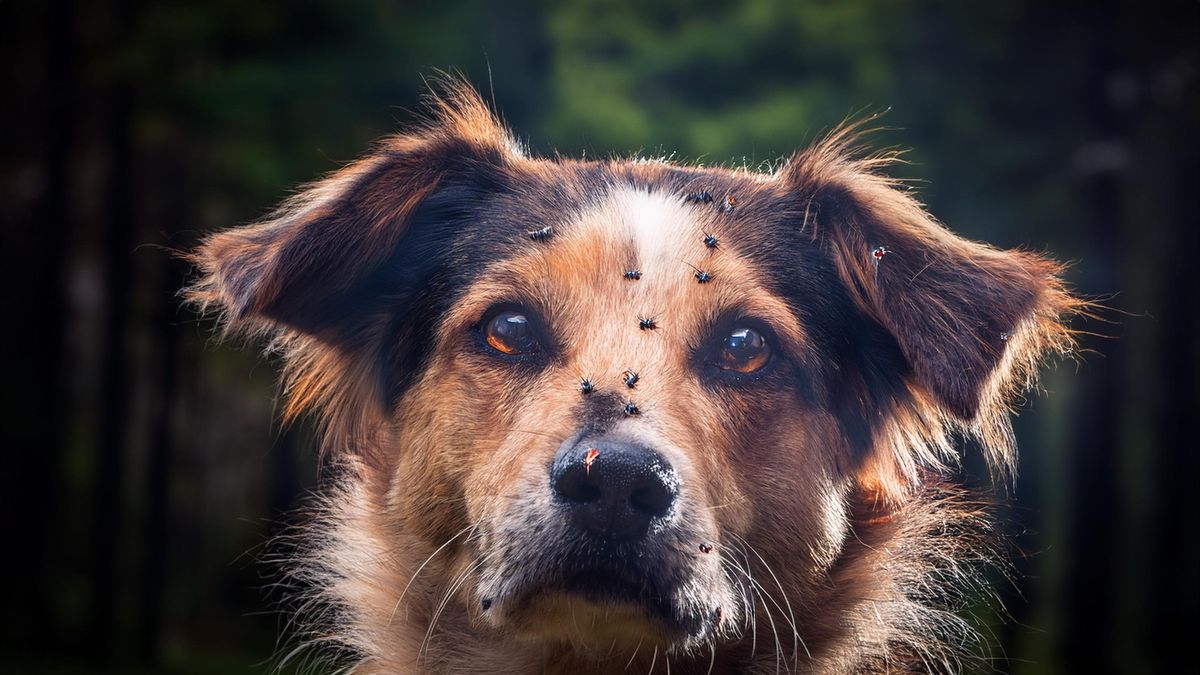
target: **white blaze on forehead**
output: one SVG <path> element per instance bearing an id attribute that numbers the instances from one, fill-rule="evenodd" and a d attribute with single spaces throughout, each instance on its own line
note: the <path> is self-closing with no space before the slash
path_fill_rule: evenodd
<path id="1" fill-rule="evenodd" d="M 625 188 L 621 188 L 612 193 L 608 207 L 617 215 L 621 227 L 637 250 L 637 263 L 644 272 L 649 269 L 680 268 L 681 273 L 687 269 L 683 261 L 693 258 L 700 248 L 689 257 L 686 246 L 689 241 L 703 248 L 697 236 L 698 228 L 688 208 L 678 195 Z"/>

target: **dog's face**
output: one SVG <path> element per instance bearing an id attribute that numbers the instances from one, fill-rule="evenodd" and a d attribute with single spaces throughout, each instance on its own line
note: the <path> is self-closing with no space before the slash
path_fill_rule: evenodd
<path id="1" fill-rule="evenodd" d="M 834 270 L 803 242 L 791 246 L 782 261 L 744 251 L 738 233 L 771 214 L 749 205 L 778 198 L 759 178 L 680 173 L 675 179 L 694 182 L 705 190 L 645 190 L 586 171 L 573 191 L 592 196 L 570 209 L 522 208 L 506 196 L 481 204 L 484 212 L 532 214 L 504 224 L 518 235 L 516 244 L 463 287 L 436 328 L 425 372 L 400 399 L 403 447 L 391 494 L 400 511 L 463 509 L 429 534 L 435 542 L 470 524 L 474 531 L 464 555 L 476 568 L 472 597 L 482 619 L 495 626 L 604 645 L 623 638 L 635 642 L 648 633 L 665 641 L 694 641 L 740 625 L 747 610 L 738 571 L 747 541 L 789 552 L 789 574 L 815 575 L 830 564 L 845 533 L 848 450 L 828 409 L 822 367 L 838 357 L 818 345 L 825 329 L 814 316 L 830 292 L 818 282 Z M 545 228 L 552 233 L 535 241 L 525 234 Z M 785 298 L 783 290 L 804 289 L 802 297 Z M 727 207 L 725 197 L 747 207 Z"/>
<path id="2" fill-rule="evenodd" d="M 911 198 L 869 171 L 872 160 L 853 160 L 840 137 L 796 157 L 775 174 L 681 167 L 655 162 L 576 162 L 525 158 L 472 96 L 459 92 L 434 126 L 396 140 L 293 201 L 268 223 L 215 235 L 197 255 L 205 274 L 192 297 L 225 307 L 232 324 L 278 332 L 288 346 L 292 406 L 320 408 L 334 444 L 353 455 L 389 529 L 424 542 L 411 576 L 422 573 L 426 556 L 443 555 L 435 586 L 462 605 L 474 624 L 518 636 L 600 649 L 644 643 L 677 650 L 737 639 L 762 605 L 793 623 L 816 614 L 857 519 L 885 522 L 903 505 L 923 466 L 936 467 L 950 429 L 975 431 L 1000 465 L 1010 462 L 1001 412 L 1005 395 L 1045 349 L 1065 343 L 1058 316 L 1069 307 L 1051 263 L 1033 255 L 998 251 L 959 239 L 932 222 Z"/>

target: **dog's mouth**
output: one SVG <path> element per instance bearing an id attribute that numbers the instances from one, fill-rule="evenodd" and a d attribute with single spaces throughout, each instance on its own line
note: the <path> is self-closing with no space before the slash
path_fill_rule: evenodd
<path id="1" fill-rule="evenodd" d="M 486 562 L 478 573 L 473 597 L 480 622 L 511 635 L 519 635 L 533 640 L 566 642 L 577 646 L 589 644 L 606 651 L 614 642 L 632 647 L 640 641 L 665 648 L 687 648 L 738 632 L 739 622 L 747 615 L 740 580 L 731 575 L 711 525 L 702 521 L 684 499 L 674 506 L 672 519 L 655 522 L 637 537 L 625 537 L 580 523 L 557 502 L 549 508 L 531 498 L 529 503 L 518 502 L 502 519 L 486 528 L 478 553 Z"/>
<path id="2" fill-rule="evenodd" d="M 672 588 L 663 590 L 660 583 L 649 575 L 632 573 L 603 566 L 593 566 L 574 570 L 565 576 L 560 585 L 560 591 L 598 605 L 625 605 L 640 609 L 651 615 L 666 619 L 670 618 Z"/>
<path id="3" fill-rule="evenodd" d="M 602 646 L 651 640 L 664 646 L 700 640 L 720 629 L 721 616 L 728 616 L 729 608 L 722 609 L 720 588 L 725 587 L 720 579 L 704 580 L 694 577 L 694 571 L 681 569 L 667 561 L 648 555 L 630 562 L 604 558 L 580 560 L 563 557 L 556 564 L 532 569 L 527 564 L 519 570 L 495 571 L 491 583 L 483 582 L 480 589 L 486 606 L 483 615 L 488 622 L 532 637 L 568 640 L 575 644 L 593 643 Z"/>

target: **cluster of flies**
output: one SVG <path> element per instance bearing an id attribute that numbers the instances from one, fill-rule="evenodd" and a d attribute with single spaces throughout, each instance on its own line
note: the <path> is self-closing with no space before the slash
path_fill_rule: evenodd
<path id="1" fill-rule="evenodd" d="M 707 189 L 687 193 L 684 197 L 684 202 L 691 204 L 711 204 L 715 201 L 713 195 Z M 553 226 L 548 226 L 526 233 L 533 242 L 546 242 L 554 236 Z M 659 327 L 658 318 L 654 316 L 638 316 L 638 327 L 640 331 L 653 331 Z M 713 274 L 688 263 L 684 263 L 692 269 L 695 280 L 700 284 L 710 283 L 713 279 Z M 737 203 L 736 198 L 732 195 L 726 195 L 718 205 L 719 212 L 727 215 L 733 212 Z M 626 388 L 631 390 L 635 389 L 640 380 L 639 374 L 632 370 L 626 370 L 622 375 L 622 380 Z M 720 248 L 720 241 L 716 235 L 705 231 L 702 240 L 703 245 L 710 251 Z M 586 376 L 579 381 L 579 391 L 586 396 L 596 391 L 596 384 Z M 638 416 L 643 412 L 633 400 L 627 400 L 622 411 L 625 416 Z M 589 474 L 593 463 L 599 458 L 600 450 L 592 448 L 586 454 L 584 459 L 585 469 Z M 622 275 L 625 280 L 640 281 L 643 275 L 641 269 L 631 268 L 623 271 Z M 716 544 L 705 541 L 699 544 L 698 549 L 701 553 L 708 554 L 715 550 Z M 881 252 L 887 252 L 881 247 L 875 251 L 876 265 L 882 257 Z M 484 599 L 483 610 L 487 610 L 491 604 L 490 599 Z"/>
<path id="2" fill-rule="evenodd" d="M 714 202 L 714 198 L 710 192 L 703 190 L 686 193 L 684 203 L 695 204 L 710 204 Z M 659 327 L 658 317 L 638 315 L 638 328 L 642 331 L 653 331 Z M 713 274 L 688 263 L 684 263 L 693 269 L 694 277 L 699 284 L 707 284 L 713 280 Z M 553 236 L 553 230 L 550 226 L 527 233 L 532 241 L 545 241 Z M 628 389 L 635 389 L 640 377 L 635 371 L 627 370 L 622 374 L 623 382 Z M 596 391 L 596 385 L 589 377 L 582 377 L 579 383 L 579 391 L 586 396 Z M 719 211 L 724 214 L 732 213 L 736 204 L 736 198 L 730 195 L 721 200 Z M 703 245 L 710 250 L 718 249 L 720 245 L 718 237 L 711 233 L 705 232 L 702 239 Z M 624 403 L 623 412 L 626 416 L 641 415 L 642 409 L 631 400 Z M 640 269 L 631 268 L 623 271 L 622 276 L 625 280 L 638 281 L 642 279 L 643 273 Z"/>

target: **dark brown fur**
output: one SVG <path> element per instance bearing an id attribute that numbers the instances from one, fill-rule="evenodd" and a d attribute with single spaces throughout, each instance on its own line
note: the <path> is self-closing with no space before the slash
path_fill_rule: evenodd
<path id="1" fill-rule="evenodd" d="M 202 309 L 221 313 L 229 330 L 268 336 L 284 358 L 288 417 L 313 412 L 322 421 L 329 460 L 340 469 L 288 570 L 305 587 L 306 639 L 356 672 L 640 672 L 670 666 L 670 672 L 919 672 L 956 669 L 970 627 L 946 609 L 977 583 L 973 564 L 993 557 L 986 509 L 950 480 L 958 436 L 973 438 L 1001 477 L 1016 465 L 1007 409 L 1013 396 L 1032 385 L 1042 358 L 1073 346 L 1063 318 L 1082 309 L 1059 282 L 1060 266 L 1043 257 L 964 241 L 933 221 L 909 193 L 879 172 L 891 158 L 860 152 L 857 126 L 845 126 L 769 175 L 639 160 L 592 162 L 527 157 L 468 87 L 451 84 L 428 124 L 383 142 L 375 153 L 313 186 L 261 223 L 212 235 L 193 256 L 200 274 L 188 297 Z M 688 505 L 677 529 L 646 554 L 676 593 L 664 616 L 609 610 L 525 592 L 553 586 L 558 529 L 539 497 L 547 462 L 560 444 L 581 434 L 623 428 L 653 439 L 684 469 Z M 778 364 L 747 380 L 722 379 L 698 361 L 704 335 L 739 316 L 753 316 L 770 334 Z M 476 331 L 489 306 L 515 300 L 544 314 L 550 345 L 542 357 L 506 362 L 479 350 Z M 645 259 L 665 238 L 679 249 Z"/>

